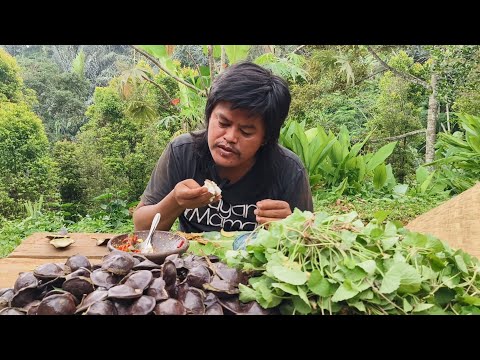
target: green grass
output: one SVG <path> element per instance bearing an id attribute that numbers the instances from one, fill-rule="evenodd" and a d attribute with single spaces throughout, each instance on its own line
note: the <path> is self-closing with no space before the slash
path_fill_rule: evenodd
<path id="1" fill-rule="evenodd" d="M 373 219 L 375 212 L 381 210 L 390 212 L 386 220 L 394 221 L 396 220 L 401 222 L 405 225 L 413 219 L 448 200 L 446 197 L 418 196 L 404 196 L 396 198 L 385 197 L 379 198 L 366 198 L 359 196 L 343 196 L 337 199 L 318 192 L 314 197 L 314 211 L 323 211 L 332 214 L 349 213 L 347 212 L 356 211 L 364 222 L 368 222 Z"/>
<path id="2" fill-rule="evenodd" d="M 51 232 L 52 231 L 58 231 L 63 225 L 63 218 L 57 216 L 53 213 L 47 214 L 40 214 L 38 212 L 35 216 L 27 217 L 23 219 L 7 221 L 0 219 L 0 258 L 8 256 L 21 242 L 24 239 L 33 233 L 45 231 Z"/>

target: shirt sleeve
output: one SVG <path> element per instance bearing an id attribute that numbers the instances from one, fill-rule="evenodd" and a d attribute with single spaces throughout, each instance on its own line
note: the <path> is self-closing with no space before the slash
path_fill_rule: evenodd
<path id="1" fill-rule="evenodd" d="M 178 170 L 172 144 L 170 143 L 165 149 L 156 164 L 146 188 L 141 197 L 142 202 L 146 205 L 158 204 L 164 197 L 168 195 L 178 182 Z"/>
<path id="2" fill-rule="evenodd" d="M 304 211 L 308 210 L 313 212 L 313 202 L 311 190 L 308 177 L 306 171 L 303 166 L 296 174 L 292 180 L 286 191 L 286 200 L 290 205 L 292 212 L 296 207 L 300 210 Z"/>

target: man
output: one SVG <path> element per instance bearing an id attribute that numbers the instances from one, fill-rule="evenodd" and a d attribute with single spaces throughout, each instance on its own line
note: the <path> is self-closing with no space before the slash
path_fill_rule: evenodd
<path id="1" fill-rule="evenodd" d="M 253 230 L 257 224 L 286 218 L 296 208 L 313 211 L 312 197 L 306 170 L 296 155 L 278 144 L 279 132 L 288 114 L 291 98 L 287 83 L 264 68 L 249 62 L 234 64 L 216 78 L 208 97 L 205 112 L 206 130 L 184 134 L 174 139 L 166 148 L 157 163 L 150 180 L 133 215 L 135 230 L 149 229 L 152 220 L 157 211 L 162 215 L 157 230 L 169 230 L 178 217 L 181 231 L 187 232 Z M 221 194 L 213 198 L 203 182 L 208 179 L 214 181 L 222 190 Z"/>

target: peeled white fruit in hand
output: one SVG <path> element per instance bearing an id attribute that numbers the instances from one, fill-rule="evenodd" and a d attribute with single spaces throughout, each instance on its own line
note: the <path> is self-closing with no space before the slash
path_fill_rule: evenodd
<path id="1" fill-rule="evenodd" d="M 220 195 L 222 191 L 221 190 L 217 185 L 216 183 L 210 180 L 206 179 L 204 184 L 203 187 L 206 187 L 208 190 L 212 195 L 210 198 L 210 202 L 212 202 L 216 196 Z"/>

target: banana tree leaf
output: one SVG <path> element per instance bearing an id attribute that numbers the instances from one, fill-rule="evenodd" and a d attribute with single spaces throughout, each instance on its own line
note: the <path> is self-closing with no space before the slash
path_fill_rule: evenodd
<path id="1" fill-rule="evenodd" d="M 375 168 L 374 173 L 373 182 L 374 188 L 378 190 L 382 188 L 385 184 L 387 179 L 387 176 L 386 167 L 384 163 L 382 163 Z"/>
<path id="2" fill-rule="evenodd" d="M 322 148 L 317 149 L 319 150 L 313 151 L 311 152 L 311 156 L 310 163 L 308 169 L 309 173 L 313 173 L 319 166 L 323 161 L 329 154 L 330 150 L 335 142 L 336 142 L 336 139 L 332 139 Z"/>
<path id="3" fill-rule="evenodd" d="M 367 168 L 367 172 L 373 171 L 376 167 L 382 163 L 390 156 L 394 149 L 397 143 L 396 141 L 388 144 L 379 149 L 370 159 L 366 164 Z"/>

